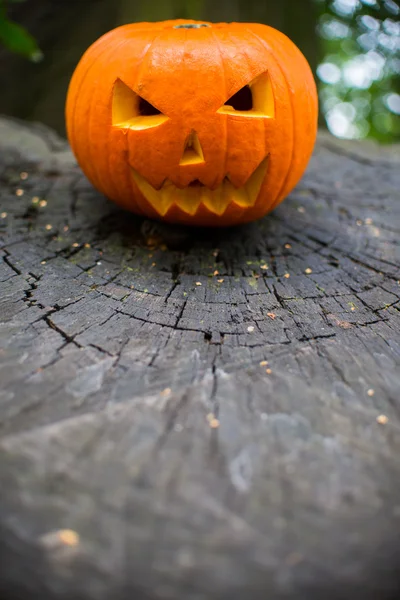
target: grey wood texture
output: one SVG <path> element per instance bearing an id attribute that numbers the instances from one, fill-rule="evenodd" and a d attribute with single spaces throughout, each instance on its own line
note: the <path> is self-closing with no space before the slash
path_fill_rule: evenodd
<path id="1" fill-rule="evenodd" d="M 398 598 L 400 551 L 400 319 L 399 216 L 400 162 L 398 148 L 336 141 L 322 134 L 306 175 L 290 197 L 272 214 L 257 223 L 228 230 L 185 229 L 151 222 L 123 212 L 95 191 L 80 172 L 65 142 L 45 127 L 2 118 L 0 122 L 0 586 L 1 599 L 192 600 Z"/>

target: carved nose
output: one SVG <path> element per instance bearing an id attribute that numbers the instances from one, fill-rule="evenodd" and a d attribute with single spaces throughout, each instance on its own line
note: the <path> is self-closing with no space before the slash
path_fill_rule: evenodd
<path id="1" fill-rule="evenodd" d="M 195 131 L 193 129 L 186 140 L 184 148 L 183 154 L 180 161 L 180 166 L 197 164 L 204 163 L 204 157 L 201 145 L 198 137 Z"/>

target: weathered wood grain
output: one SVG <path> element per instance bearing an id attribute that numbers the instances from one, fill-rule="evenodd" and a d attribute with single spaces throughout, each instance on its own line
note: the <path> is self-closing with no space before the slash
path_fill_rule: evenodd
<path id="1" fill-rule="evenodd" d="M 229 600 L 396 597 L 399 582 L 400 544 L 400 319 L 399 216 L 400 160 L 397 148 L 383 149 L 359 143 L 340 143 L 322 134 L 308 172 L 296 190 L 274 213 L 256 224 L 225 231 L 186 230 L 149 222 L 123 212 L 94 191 L 77 168 L 65 143 L 44 127 L 4 119 L 0 121 L 0 554 L 0 590 L 5 598 Z M 57 530 L 74 530 L 80 538 L 68 533 L 60 540 Z"/>

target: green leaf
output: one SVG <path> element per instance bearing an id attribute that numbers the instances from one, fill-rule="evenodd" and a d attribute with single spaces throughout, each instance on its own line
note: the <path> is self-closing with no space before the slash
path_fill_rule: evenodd
<path id="1" fill-rule="evenodd" d="M 35 40 L 23 27 L 16 23 L 5 18 L 0 18 L 0 42 L 11 51 L 27 57 L 34 62 L 39 62 L 43 56 Z"/>

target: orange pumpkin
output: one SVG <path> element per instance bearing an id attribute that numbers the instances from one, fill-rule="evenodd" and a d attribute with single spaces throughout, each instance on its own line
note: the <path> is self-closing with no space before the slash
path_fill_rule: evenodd
<path id="1" fill-rule="evenodd" d="M 309 65 L 299 50 L 285 35 L 266 25 L 241 23 L 217 24 L 179 20 L 154 23 L 141 23 L 122 26 L 104 35 L 87 50 L 74 72 L 68 92 L 66 114 L 68 138 L 81 168 L 96 188 L 120 205 L 136 213 L 173 222 L 209 226 L 232 225 L 258 219 L 274 208 L 292 189 L 302 176 L 312 152 L 317 132 L 317 96 L 315 84 Z"/>

